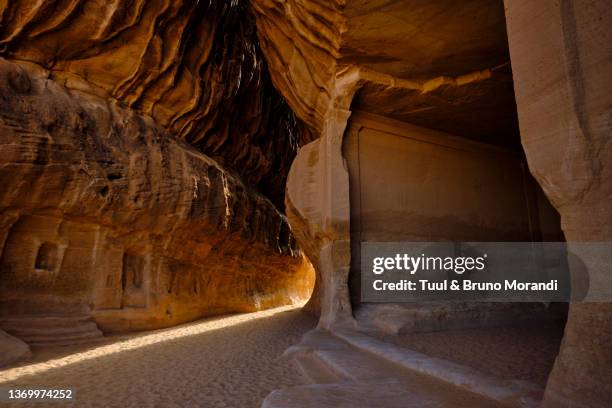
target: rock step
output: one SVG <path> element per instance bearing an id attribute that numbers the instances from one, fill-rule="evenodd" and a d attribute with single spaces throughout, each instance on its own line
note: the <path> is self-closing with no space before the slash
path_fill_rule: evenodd
<path id="1" fill-rule="evenodd" d="M 8 333 L 35 347 L 45 347 L 64 346 L 94 342 L 104 338 L 102 333 L 91 316 L 83 315 L 45 316 L 36 315 L 32 316 L 17 316 L 0 318 L 0 327 Z"/>
<path id="2" fill-rule="evenodd" d="M 324 406 L 323 402 L 339 403 L 333 406 L 355 406 L 366 407 L 391 406 L 399 400 L 404 407 L 423 407 L 427 406 L 444 407 L 538 407 L 543 389 L 527 382 L 500 379 L 448 361 L 431 357 L 378 340 L 359 332 L 339 329 L 333 332 L 315 330 L 304 335 L 300 343 L 287 350 L 286 354 L 294 358 L 300 368 L 314 385 L 306 387 L 293 387 L 270 394 L 265 407 L 307 407 Z M 315 398 L 312 394 L 316 388 L 321 393 Z M 377 387 L 385 391 L 381 394 L 373 391 Z M 296 405 L 284 403 L 292 398 Z M 384 393 L 394 396 L 386 401 Z"/>
<path id="3" fill-rule="evenodd" d="M 351 408 L 355 407 L 366 408 L 471 408 L 475 407 L 500 408 L 503 404 L 440 381 L 434 378 L 416 373 L 353 346 L 329 332 L 321 331 L 313 331 L 306 334 L 298 345 L 292 347 L 285 353 L 294 359 L 313 384 L 290 387 L 274 391 L 265 398 L 261 408 L 317 408 L 322 407 Z"/>
<path id="4" fill-rule="evenodd" d="M 56 328 L 63 327 L 70 328 L 80 323 L 93 322 L 91 316 L 78 314 L 80 315 L 26 315 L 6 317 L 0 317 L 0 326 L 6 330 L 28 327 L 29 328 Z"/>
<path id="5" fill-rule="evenodd" d="M 441 359 L 431 357 L 411 350 L 398 347 L 352 330 L 336 330 L 334 335 L 356 349 L 395 365 L 405 372 L 410 372 L 431 378 L 480 396 L 503 406 L 512 407 L 538 407 L 543 393 L 542 389 L 534 384 L 524 381 L 501 379 L 455 363 Z M 319 358 L 331 365 L 338 365 L 351 373 L 355 372 L 355 361 L 341 361 L 337 354 L 323 350 L 316 353 Z"/>
<path id="6" fill-rule="evenodd" d="M 30 356 L 31 354 L 30 347 L 24 342 L 19 339 L 12 336 L 1 330 L 0 331 L 0 367 L 3 367 Z"/>
<path id="7" fill-rule="evenodd" d="M 518 321 L 551 320 L 556 320 L 564 318 L 562 314 L 553 312 L 543 305 L 537 304 L 513 304 L 509 306 L 499 303 L 451 302 L 429 302 L 425 304 L 374 304 L 362 305 L 355 313 L 361 329 L 365 331 L 381 331 L 388 334 L 399 334 L 466 329 L 478 327 L 494 327 Z"/>
<path id="8" fill-rule="evenodd" d="M 51 335 L 62 336 L 78 335 L 82 333 L 99 332 L 98 326 L 92 321 L 90 322 L 84 322 L 72 327 L 16 327 L 5 329 L 10 331 L 15 337 L 31 337 Z"/>
<path id="9" fill-rule="evenodd" d="M 323 384 L 339 382 L 343 380 L 343 378 L 332 370 L 328 366 L 313 355 L 301 355 L 298 353 L 294 358 L 299 369 L 305 378 L 312 384 Z"/>
<path id="10" fill-rule="evenodd" d="M 74 339 L 74 340 L 94 338 L 103 336 L 101 332 L 97 329 L 94 330 L 80 331 L 70 333 L 50 331 L 46 333 L 39 333 L 33 334 L 27 333 L 20 336 L 11 332 L 12 335 L 19 338 L 28 343 L 43 341 L 62 340 L 69 340 Z"/>

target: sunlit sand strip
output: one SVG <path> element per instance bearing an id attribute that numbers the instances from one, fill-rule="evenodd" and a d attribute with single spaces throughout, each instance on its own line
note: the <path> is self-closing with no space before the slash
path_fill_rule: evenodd
<path id="1" fill-rule="evenodd" d="M 269 317 L 282 312 L 294 310 L 303 307 L 304 303 L 292 305 L 251 313 L 233 315 L 222 317 L 217 317 L 185 324 L 174 328 L 156 330 L 146 334 L 139 333 L 132 338 L 122 336 L 118 341 L 111 344 L 100 346 L 60 358 L 47 361 L 0 371 L 0 384 L 16 380 L 24 376 L 38 374 L 51 369 L 63 367 L 99 357 L 126 351 L 175 339 L 214 331 L 245 322 Z M 112 341 L 112 336 L 108 339 Z"/>

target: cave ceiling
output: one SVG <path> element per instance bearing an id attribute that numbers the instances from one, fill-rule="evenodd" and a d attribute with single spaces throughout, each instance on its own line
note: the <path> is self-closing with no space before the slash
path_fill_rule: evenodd
<path id="1" fill-rule="evenodd" d="M 489 69 L 488 77 L 463 86 L 443 85 L 430 92 L 424 92 L 372 85 L 363 87 L 354 101 L 353 107 L 403 121 L 440 130 L 489 143 L 511 146 L 518 144 L 518 130 L 503 6 L 502 1 L 480 0 L 458 1 L 446 0 L 426 1 L 410 0 L 399 1 L 380 0 L 348 2 L 346 11 L 348 30 L 343 38 L 341 62 L 356 63 L 369 69 L 401 79 L 431 81 L 438 77 L 458 77 Z"/>
<path id="2" fill-rule="evenodd" d="M 305 1 L 289 0 L 281 4 L 262 0 L 253 0 L 258 17 L 258 30 L 274 81 L 296 113 L 312 128 L 321 130 L 325 114 L 324 106 L 334 94 L 332 83 L 334 73 L 350 66 L 357 66 L 370 77 L 354 96 L 351 110 L 362 110 L 418 125 L 493 144 L 516 148 L 520 147 L 503 5 L 502 0 L 409 0 Z M 285 22 L 273 21 L 273 15 L 284 16 Z"/>

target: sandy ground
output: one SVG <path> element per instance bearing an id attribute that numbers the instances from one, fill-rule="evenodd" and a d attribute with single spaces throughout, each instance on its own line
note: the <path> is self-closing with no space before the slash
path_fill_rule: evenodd
<path id="1" fill-rule="evenodd" d="M 167 329 L 112 337 L 96 346 L 47 349 L 35 352 L 34 358 L 25 364 L 0 371 L 0 388 L 32 387 L 43 388 L 74 388 L 76 399 L 72 407 L 259 407 L 264 397 L 272 390 L 305 382 L 293 364 L 280 357 L 285 349 L 298 342 L 302 335 L 317 325 L 314 317 L 300 310 L 298 305 L 260 312 L 204 320 Z M 11 406 L 44 406 L 39 403 L 19 403 Z M 70 404 L 52 403 L 57 407 Z"/>
<path id="2" fill-rule="evenodd" d="M 548 323 L 532 324 L 508 327 L 500 327 L 395 335 L 377 334 L 373 336 L 396 345 L 420 352 L 427 355 L 458 363 L 501 378 L 530 381 L 543 387 L 552 368 L 559 349 L 564 327 L 560 324 Z"/>

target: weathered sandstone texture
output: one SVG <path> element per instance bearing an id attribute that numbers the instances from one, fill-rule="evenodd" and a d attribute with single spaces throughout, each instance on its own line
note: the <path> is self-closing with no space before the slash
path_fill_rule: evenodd
<path id="1" fill-rule="evenodd" d="M 269 200 L 190 145 L 175 138 L 152 119 L 96 96 L 76 91 L 68 92 L 39 67 L 0 60 L 0 295 L 2 315 L 53 313 L 86 313 L 90 310 L 103 330 L 137 329 L 167 326 L 213 313 L 254 310 L 292 302 L 308 295 L 311 269 L 296 244 L 286 219 Z"/>
<path id="2" fill-rule="evenodd" d="M 339 54 L 341 35 L 345 30 L 346 20 L 342 13 L 346 2 L 342 0 L 311 0 L 307 1 L 293 0 L 282 1 L 268 0 L 252 0 L 257 22 L 257 32 L 263 52 L 266 58 L 273 82 L 283 95 L 292 109 L 308 126 L 302 134 L 303 143 L 319 137 L 324 128 L 324 122 L 327 115 L 329 106 L 333 101 L 333 82 L 337 69 L 337 61 Z"/>
<path id="3" fill-rule="evenodd" d="M 486 142 L 509 146 L 515 144 L 517 130 L 502 3 L 478 0 L 464 2 L 370 1 L 342 2 L 253 0 L 261 48 L 267 60 L 272 81 L 307 128 L 300 139 L 302 146 L 292 165 L 288 179 L 286 200 L 287 214 L 299 240 L 317 270 L 316 289 L 309 306 L 321 310 L 321 327 L 330 327 L 336 324 L 351 324 L 352 319 L 347 284 L 351 256 L 349 178 L 342 150 L 344 136 L 353 111 L 360 110 Z"/>
<path id="4" fill-rule="evenodd" d="M 295 1 L 252 0 L 257 20 L 258 34 L 272 80 L 296 114 L 308 127 L 301 141 L 306 142 L 321 136 L 332 107 L 357 108 L 407 122 L 479 140 L 511 145 L 517 134 L 515 110 L 502 1 L 472 0 L 459 2 L 440 0 L 426 2 L 409 0 L 374 1 Z M 348 96 L 342 94 L 339 77 L 348 68 L 357 69 L 364 80 Z M 338 98 L 349 97 L 344 104 L 338 104 Z"/>
<path id="5" fill-rule="evenodd" d="M 0 331 L 0 367 L 10 364 L 20 359 L 28 357 L 31 353 L 28 345 L 19 339 L 12 336 L 1 330 Z"/>
<path id="6" fill-rule="evenodd" d="M 78 89 L 110 99 L 150 117 L 178 139 L 186 141 L 224 166 L 233 170 L 248 184 L 256 186 L 279 207 L 283 207 L 285 179 L 297 147 L 298 125 L 293 114 L 272 86 L 257 40 L 255 24 L 248 1 L 144 0 L 130 1 L 80 0 L 69 1 L 57 0 L 41 1 L 18 0 L 0 3 L 0 55 L 12 60 L 33 62 L 46 68 L 50 77 L 70 89 Z"/>
<path id="7" fill-rule="evenodd" d="M 346 131 L 352 127 L 351 113 L 358 110 L 487 143 L 525 151 L 528 168 L 560 216 L 566 241 L 611 241 L 612 236 L 610 219 L 612 146 L 609 142 L 611 123 L 610 44 L 612 40 L 612 12 L 607 1 L 505 1 L 474 0 L 456 1 L 296 1 L 253 0 L 259 37 L 273 83 L 307 128 L 301 139 L 302 145 L 290 169 L 286 197 L 287 213 L 301 246 L 306 250 L 317 271 L 317 288 L 310 305 L 321 310 L 320 328 L 332 328 L 353 323 L 347 285 L 351 251 L 351 187 L 342 147 Z M 606 406 L 612 393 L 611 304 L 572 304 L 561 350 L 546 388 L 545 406 Z M 574 254 L 591 270 L 602 267 L 574 247 Z M 456 206 L 465 205 L 461 197 L 456 197 Z M 516 90 L 520 137 L 514 95 Z"/>
<path id="8" fill-rule="evenodd" d="M 352 322 L 351 308 L 347 281 L 350 265 L 350 243 L 348 187 L 348 173 L 343 165 L 341 150 L 344 127 L 341 120 L 335 121 L 331 120 L 325 123 L 330 127 L 322 138 L 309 143 L 301 148 L 289 173 L 286 202 L 287 215 L 296 234 L 297 239 L 315 268 L 316 276 L 314 292 L 307 306 L 316 313 L 320 314 L 319 326 L 325 328 Z"/>
<path id="9" fill-rule="evenodd" d="M 30 339 L 28 328 L 33 314 L 50 314 L 63 319 L 61 327 L 51 328 L 43 340 L 66 342 L 67 338 L 52 338 L 68 321 L 83 322 L 92 314 L 103 330 L 140 329 L 167 326 L 209 314 L 254 310 L 293 302 L 308 296 L 314 272 L 299 250 L 283 213 L 287 172 L 296 152 L 301 124 L 273 86 L 257 38 L 255 20 L 248 1 L 182 1 L 20 0 L 0 3 L 0 157 L 0 314 L 5 316 L 25 315 L 21 323 L 10 319 L 10 329 Z"/>
<path id="10" fill-rule="evenodd" d="M 508 31 L 522 141 L 531 171 L 561 215 L 561 222 L 568 241 L 612 242 L 612 145 L 609 140 L 612 129 L 612 61 L 609 56 L 612 39 L 612 10 L 608 1 L 546 1 L 506 1 Z M 602 407 L 609 405 L 612 391 L 612 303 L 585 303 L 571 305 L 559 356 L 549 379 L 543 405 L 547 407 L 574 406 Z M 591 271 L 598 267 L 588 253 L 570 247 Z M 609 264 L 604 272 L 609 273 Z"/>

